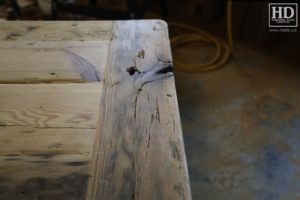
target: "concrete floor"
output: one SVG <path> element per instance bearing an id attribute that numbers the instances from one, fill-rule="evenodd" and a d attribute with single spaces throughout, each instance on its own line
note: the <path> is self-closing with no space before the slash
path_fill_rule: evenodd
<path id="1" fill-rule="evenodd" d="M 236 57 L 221 69 L 203 74 L 189 74 L 176 72 L 176 85 L 178 94 L 180 111 L 182 122 L 192 190 L 193 200 L 300 200 L 300 67 L 288 64 L 280 59 L 249 48 L 239 47 Z M 174 57 L 184 57 L 190 60 L 199 61 L 208 56 L 202 55 L 210 50 L 200 48 L 201 55 L 197 55 L 195 50 L 191 47 L 174 51 Z"/>

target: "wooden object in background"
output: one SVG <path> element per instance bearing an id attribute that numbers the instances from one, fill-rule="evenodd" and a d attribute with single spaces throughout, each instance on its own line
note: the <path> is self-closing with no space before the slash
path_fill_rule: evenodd
<path id="1" fill-rule="evenodd" d="M 0 45 L 0 199 L 45 199 L 68 200 L 85 199 L 89 200 L 112 199 L 120 200 L 133 199 L 147 200 L 158 199 L 191 199 L 187 168 L 173 75 L 171 55 L 166 24 L 160 20 L 138 21 L 94 22 L 0 22 Z"/>

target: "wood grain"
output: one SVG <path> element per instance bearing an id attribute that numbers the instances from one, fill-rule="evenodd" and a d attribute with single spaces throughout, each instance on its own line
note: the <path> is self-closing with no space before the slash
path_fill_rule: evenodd
<path id="1" fill-rule="evenodd" d="M 59 128 L 41 128 L 19 127 L 11 127 L 0 127 L 0 156 L 10 155 L 14 154 L 23 155 L 28 155 L 45 154 L 45 157 L 49 157 L 54 156 L 60 154 L 77 154 L 84 155 L 87 159 L 91 158 L 94 140 L 95 129 L 81 129 Z M 2 162 L 0 165 L 4 164 Z"/>
<path id="2" fill-rule="evenodd" d="M 95 129 L 81 129 L 59 128 L 40 128 L 18 127 L 0 127 L 0 199 L 57 199 L 84 199 L 87 186 L 89 167 L 94 141 Z"/>
<path id="3" fill-rule="evenodd" d="M 99 113 L 99 107 L 102 85 L 102 72 L 106 64 L 111 36 L 112 22 L 0 22 L 0 29 L 0 161 L 0 200 L 8 200 L 15 199 L 30 200 L 34 199 L 79 200 L 85 199 L 91 159 L 92 155 L 97 121 Z M 84 83 L 86 82 L 99 82 L 97 83 Z"/>
<path id="4" fill-rule="evenodd" d="M 17 42 L 0 42 L 0 83 L 36 83 L 79 82 L 96 82 L 101 81 L 101 75 L 106 64 L 109 46 L 109 40 L 105 41 L 101 41 L 90 43 L 79 43 L 49 42 L 36 43 L 31 45 L 27 43 Z"/>
<path id="5" fill-rule="evenodd" d="M 19 84 L 46 83 L 82 83 L 86 81 L 81 77 L 82 76 L 78 73 L 77 73 L 66 71 L 59 70 L 59 71 L 50 70 L 48 71 L 5 71 L 0 73 L 0 84 Z"/>
<path id="6" fill-rule="evenodd" d="M 71 22 L 0 22 L 0 196 L 0 200 L 20 199 L 25 200 L 41 199 L 50 200 L 154 200 L 191 200 L 189 181 L 172 68 L 171 53 L 166 22 L 158 20 L 140 20 L 142 21 Z"/>
<path id="7" fill-rule="evenodd" d="M 44 22 L 31 21 L 27 22 L 0 22 L 0 83 L 56 83 L 71 82 L 75 83 L 82 82 L 94 82 L 101 81 L 101 75 L 107 60 L 108 48 L 111 37 L 112 22 L 62 22 L 58 23 L 52 22 Z"/>
<path id="8" fill-rule="evenodd" d="M 68 128 L 96 128 L 96 123 L 98 116 L 102 84 L 101 83 L 89 84 L 78 84 L 74 83 L 74 84 L 19 84 L 0 84 L 0 126 L 22 126 L 45 127 Z"/>
<path id="9" fill-rule="evenodd" d="M 179 199 L 191 199 L 186 161 L 183 142 L 172 69 L 172 63 L 166 22 L 157 20 L 151 21 L 130 21 L 114 22 L 113 29 L 113 38 L 111 42 L 107 66 L 104 75 L 103 93 L 101 103 L 100 118 L 97 131 L 96 142 L 93 155 L 92 174 L 89 184 L 87 199 L 92 200 L 109 199 L 113 200 L 126 199 L 142 200 Z"/>
<path id="10" fill-rule="evenodd" d="M 5 41 L 24 41 L 29 42 L 64 41 L 89 41 L 110 40 L 111 36 L 112 22 L 110 21 L 105 21 L 99 22 L 95 21 L 83 22 L 75 22 L 68 21 L 62 22 L 56 23 L 58 22 L 32 21 L 27 21 L 26 23 L 17 21 L 12 22 L 0 22 L 0 40 Z"/>
<path id="11" fill-rule="evenodd" d="M 91 159 L 94 140 L 95 129 L 45 128 L 11 127 L 0 127 L 0 177 L 14 181 L 13 185 L 17 183 L 20 183 L 32 178 L 51 177 L 55 177 L 73 173 L 88 173 L 88 165 Z"/>

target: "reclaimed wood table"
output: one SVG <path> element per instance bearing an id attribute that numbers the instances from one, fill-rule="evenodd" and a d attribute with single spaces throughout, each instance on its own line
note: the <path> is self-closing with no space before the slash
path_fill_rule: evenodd
<path id="1" fill-rule="evenodd" d="M 79 199 L 96 200 L 184 200 L 191 200 L 189 181 L 175 87 L 167 24 L 159 20 L 140 20 L 142 21 L 36 22 L 0 22 L 0 200 L 75 200 Z"/>

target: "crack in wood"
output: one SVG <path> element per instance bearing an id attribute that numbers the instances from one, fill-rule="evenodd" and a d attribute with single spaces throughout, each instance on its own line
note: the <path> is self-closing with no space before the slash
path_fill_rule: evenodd
<path id="1" fill-rule="evenodd" d="M 137 105 L 138 96 L 140 91 L 138 91 L 138 95 L 137 93 L 134 104 L 134 119 L 136 119 L 136 115 Z"/>
<path id="2" fill-rule="evenodd" d="M 135 166 L 135 162 L 136 161 L 132 160 L 132 168 L 133 176 L 131 186 L 132 188 L 132 192 L 131 196 L 132 200 L 135 200 L 135 191 L 136 187 L 135 183 L 136 177 Z"/>
<path id="3" fill-rule="evenodd" d="M 149 149 L 150 145 L 151 135 L 149 131 L 147 146 L 147 149 Z"/>
<path id="4" fill-rule="evenodd" d="M 156 118 L 159 123 L 160 123 L 160 114 L 159 107 L 158 100 L 157 98 L 156 105 Z"/>
<path id="5" fill-rule="evenodd" d="M 162 80 L 166 78 L 174 76 L 173 73 L 173 72 L 162 73 L 158 73 L 156 72 L 160 70 L 155 69 L 157 70 L 152 70 L 147 72 L 143 72 L 136 78 L 134 83 L 135 87 L 137 90 L 141 90 L 143 86 L 144 86 L 149 83 L 156 81 Z"/>
<path id="6" fill-rule="evenodd" d="M 157 71 L 156 74 L 165 74 L 169 72 L 173 72 L 173 67 L 171 64 L 170 66 L 163 68 Z"/>
<path id="7" fill-rule="evenodd" d="M 151 115 L 151 125 L 153 123 L 154 119 L 154 115 L 152 113 Z"/>
<path id="8" fill-rule="evenodd" d="M 178 161 L 181 161 L 181 157 L 180 152 L 177 146 L 176 142 L 172 141 L 169 141 L 170 149 L 171 149 L 172 157 Z"/>

